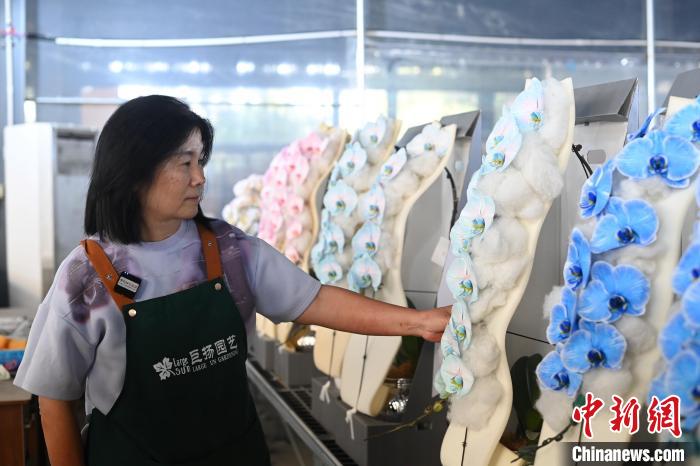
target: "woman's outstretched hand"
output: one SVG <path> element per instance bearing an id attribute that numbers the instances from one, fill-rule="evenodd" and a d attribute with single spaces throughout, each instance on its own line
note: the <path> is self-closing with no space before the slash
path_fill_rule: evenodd
<path id="1" fill-rule="evenodd" d="M 418 315 L 419 323 L 419 335 L 426 340 L 433 342 L 439 342 L 450 318 L 452 305 L 439 308 L 435 308 L 430 310 L 420 311 Z"/>
<path id="2" fill-rule="evenodd" d="M 420 311 L 390 304 L 368 298 L 357 293 L 334 286 L 324 285 L 307 309 L 295 321 L 302 324 L 319 325 L 324 327 L 353 333 L 371 335 L 407 335 L 418 336 L 432 342 L 439 342 L 450 318 L 451 306 Z"/>

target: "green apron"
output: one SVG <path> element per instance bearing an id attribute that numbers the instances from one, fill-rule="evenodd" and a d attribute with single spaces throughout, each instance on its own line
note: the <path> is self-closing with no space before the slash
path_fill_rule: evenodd
<path id="1" fill-rule="evenodd" d="M 266 466 L 270 464 L 269 453 L 249 390 L 245 365 L 247 350 L 245 326 L 231 295 L 224 283 L 217 243 L 214 234 L 198 224 L 207 270 L 207 281 L 190 289 L 158 298 L 136 302 L 113 290 L 119 276 L 97 242 L 87 240 L 83 242 L 90 261 L 121 310 L 126 324 L 126 368 L 123 390 L 112 408 L 106 415 L 95 409 L 91 412 L 86 451 L 87 466 L 148 466 L 152 465 L 217 466 L 225 465 Z"/>

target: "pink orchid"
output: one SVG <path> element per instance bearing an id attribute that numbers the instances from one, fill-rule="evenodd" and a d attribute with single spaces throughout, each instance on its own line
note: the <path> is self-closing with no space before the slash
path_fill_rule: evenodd
<path id="1" fill-rule="evenodd" d="M 303 155 L 299 155 L 294 157 L 290 157 L 288 160 L 287 167 L 289 175 L 289 182 L 293 185 L 297 186 L 302 184 L 306 179 L 308 175 L 310 167 L 307 159 Z"/>
<path id="2" fill-rule="evenodd" d="M 262 212 L 260 222 L 260 229 L 270 231 L 274 233 L 278 232 L 282 225 L 284 220 L 282 216 L 268 210 Z"/>
<path id="3" fill-rule="evenodd" d="M 292 216 L 296 216 L 300 215 L 304 208 L 305 203 L 303 199 L 299 196 L 295 195 L 291 195 L 287 200 L 286 205 L 287 212 Z"/>
<path id="4" fill-rule="evenodd" d="M 272 159 L 269 166 L 268 171 L 271 171 L 273 176 L 279 172 L 285 170 L 285 159 L 286 157 L 283 152 L 280 152 Z"/>
<path id="5" fill-rule="evenodd" d="M 285 190 L 281 189 L 275 191 L 273 198 L 277 208 L 276 209 L 277 212 L 282 212 L 284 209 L 287 202 L 287 194 Z"/>
<path id="6" fill-rule="evenodd" d="M 266 234 L 270 235 L 269 234 L 272 230 L 271 224 L 268 219 L 264 212 L 261 216 L 259 223 L 258 230 L 258 236 L 262 236 Z"/>
<path id="7" fill-rule="evenodd" d="M 258 236 L 259 238 L 274 247 L 276 247 L 275 242 L 275 235 L 268 232 L 260 232 Z"/>
<path id="8" fill-rule="evenodd" d="M 286 147 L 287 151 L 287 157 L 292 158 L 298 157 L 303 155 L 301 148 L 299 144 L 299 141 L 295 141 Z"/>
<path id="9" fill-rule="evenodd" d="M 290 240 L 298 237 L 302 234 L 303 228 L 303 227 L 299 221 L 292 221 L 287 228 L 286 233 L 286 239 Z"/>
<path id="10" fill-rule="evenodd" d="M 308 156 L 315 156 L 319 155 L 325 147 L 327 140 L 319 136 L 316 132 L 312 132 L 305 138 L 299 141 L 299 145 L 302 153 Z"/>
<path id="11" fill-rule="evenodd" d="M 276 237 L 274 226 L 270 221 L 269 217 L 263 215 L 260 220 L 258 230 L 258 237 L 269 244 L 274 245 Z"/>
<path id="12" fill-rule="evenodd" d="M 267 215 L 282 216 L 283 212 L 278 200 L 275 196 L 270 201 L 262 205 L 262 209 Z"/>
<path id="13" fill-rule="evenodd" d="M 262 202 L 263 206 L 264 205 L 270 202 L 274 199 L 274 194 L 276 190 L 270 185 L 266 185 L 262 189 L 260 194 Z"/>
<path id="14" fill-rule="evenodd" d="M 299 252 L 294 247 L 290 246 L 285 249 L 285 255 L 288 259 L 294 263 L 298 263 L 301 259 Z"/>
<path id="15" fill-rule="evenodd" d="M 265 172 L 262 178 L 262 182 L 263 188 L 266 186 L 271 184 L 274 176 L 275 171 L 270 166 Z"/>
<path id="16" fill-rule="evenodd" d="M 287 177 L 288 179 L 287 172 L 284 170 L 279 170 L 273 175 L 272 182 L 272 186 L 277 189 L 279 189 L 284 188 L 287 184 Z"/>

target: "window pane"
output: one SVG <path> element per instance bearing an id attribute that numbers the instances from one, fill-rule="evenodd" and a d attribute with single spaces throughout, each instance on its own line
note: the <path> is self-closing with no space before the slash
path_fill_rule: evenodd
<path id="1" fill-rule="evenodd" d="M 700 3 L 695 0 L 677 0 L 669 1 L 657 0 L 654 2 L 655 8 L 655 31 L 657 40 L 686 41 L 700 41 L 700 28 L 698 28 L 698 18 L 700 14 Z"/>
<path id="2" fill-rule="evenodd" d="M 439 120 L 442 116 L 456 114 L 474 110 L 478 108 L 478 95 L 474 93 L 453 91 L 427 90 L 405 90 L 397 92 L 397 117 L 402 123 L 402 127 L 406 129 L 433 121 Z"/>
<path id="3" fill-rule="evenodd" d="M 100 128 L 119 103 L 141 95 L 156 94 L 172 95 L 186 101 L 194 111 L 211 120 L 216 133 L 212 159 L 206 170 L 208 183 L 203 206 L 208 214 L 219 216 L 223 205 L 233 197 L 231 189 L 235 182 L 251 174 L 264 172 L 271 158 L 284 146 L 322 124 L 338 125 L 340 113 L 338 100 L 341 91 L 348 89 L 354 81 L 354 57 L 348 53 L 354 50 L 354 38 L 237 46 L 159 49 L 68 47 L 46 42 L 33 42 L 30 58 L 30 96 L 38 101 L 38 120 L 71 123 Z"/>
<path id="4" fill-rule="evenodd" d="M 372 39 L 368 44 L 368 85 L 374 88 L 387 88 L 390 111 L 404 120 L 426 120 L 427 110 L 439 116 L 478 108 L 482 111 L 484 139 L 500 114 L 503 104 L 510 104 L 515 95 L 523 88 L 525 79 L 535 76 L 541 78 L 552 76 L 561 79 L 572 76 L 575 87 L 583 86 L 629 78 L 639 78 L 640 111 L 646 112 L 646 64 L 643 49 L 578 47 L 573 48 L 458 45 L 435 41 L 407 41 Z M 412 103 L 407 107 L 402 103 L 409 95 Z"/>
<path id="5" fill-rule="evenodd" d="M 187 0 L 132 0 L 110 1 L 78 0 L 38 1 L 37 14 L 37 30 L 52 36 L 115 38 L 121 39 L 140 38 L 164 38 L 211 37 L 289 33 L 295 32 L 344 29 L 352 29 L 355 25 L 355 2 L 330 2 L 322 0 L 258 0 L 253 2 L 240 0 L 209 0 L 202 2 Z"/>
<path id="6" fill-rule="evenodd" d="M 361 128 L 367 121 L 374 121 L 381 115 L 385 116 L 389 114 L 388 103 L 388 95 L 386 90 L 382 89 L 366 89 L 364 93 L 364 102 L 362 104 L 361 93 L 354 89 L 343 89 L 339 95 L 339 126 L 346 129 L 352 133 L 355 129 Z"/>
<path id="7" fill-rule="evenodd" d="M 660 41 L 700 41 L 700 30 L 697 26 L 697 19 L 700 14 L 700 2 L 689 0 L 675 0 L 671 2 L 656 0 L 655 5 L 655 25 L 656 39 Z M 657 47 L 656 54 L 656 94 L 657 106 L 662 104 L 676 77 L 680 73 L 688 70 L 700 68 L 700 48 L 696 42 L 695 48 L 670 47 L 666 46 Z"/>
<path id="8" fill-rule="evenodd" d="M 487 0 L 369 0 L 367 24 L 370 29 L 405 31 L 478 36 L 535 38 L 551 38 L 643 39 L 643 0 L 616 0 L 612 2 L 583 2 L 579 0 L 542 0 L 520 1 Z"/>
<path id="9" fill-rule="evenodd" d="M 299 86 L 310 87 L 347 87 L 349 82 L 354 82 L 354 57 L 350 55 L 356 45 L 354 39 L 331 39 L 238 46 L 167 48 L 105 48 L 62 46 L 43 41 L 30 41 L 28 49 L 30 96 L 70 97 L 81 96 L 84 90 L 108 88 L 116 90 L 116 86 L 135 85 L 145 86 L 236 87 L 274 88 Z"/>

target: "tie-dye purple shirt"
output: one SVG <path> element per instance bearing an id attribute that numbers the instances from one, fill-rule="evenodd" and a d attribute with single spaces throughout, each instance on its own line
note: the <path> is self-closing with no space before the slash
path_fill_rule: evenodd
<path id="1" fill-rule="evenodd" d="M 78 399 L 85 392 L 87 414 L 95 407 L 107 414 L 122 390 L 126 358 L 126 331 L 123 317 L 91 265 L 82 247 L 76 247 L 60 265 L 51 288 L 39 308 L 33 324 L 24 358 L 15 379 L 15 384 L 33 394 L 55 399 L 70 400 Z M 133 244 L 100 243 L 117 271 L 126 271 L 143 279 L 134 300 L 140 301 L 167 295 L 190 288 L 206 280 L 205 267 L 197 228 L 193 221 L 185 221 L 175 234 L 162 241 Z M 254 299 L 255 311 L 275 322 L 296 320 L 315 298 L 320 288 L 320 283 L 302 271 L 265 242 L 238 232 L 237 237 L 242 254 L 247 281 Z M 234 230 L 224 222 L 218 220 L 213 224 L 221 254 L 223 269 L 229 289 L 233 271 L 227 253 Z M 241 312 L 249 334 L 254 327 L 255 313 L 244 307 Z"/>

